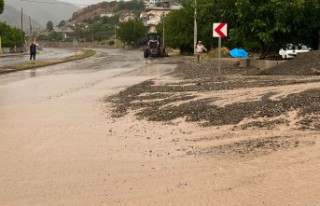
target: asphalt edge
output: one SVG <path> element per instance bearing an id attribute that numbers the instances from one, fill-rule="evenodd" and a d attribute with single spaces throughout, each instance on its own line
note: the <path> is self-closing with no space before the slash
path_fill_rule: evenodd
<path id="1" fill-rule="evenodd" d="M 12 69 L 4 69 L 2 70 L 0 66 L 0 74 L 4 74 L 9 73 L 20 71 L 29 70 L 43 67 L 48 66 L 55 65 L 68 62 L 84 59 L 95 55 L 97 53 L 96 51 L 91 49 L 83 50 L 81 55 L 79 53 L 79 57 L 76 57 L 78 55 L 76 55 L 65 57 L 66 58 L 75 56 L 76 58 L 72 59 L 67 59 L 61 58 L 61 62 L 58 58 L 57 60 L 59 61 L 55 62 L 45 62 L 44 60 L 44 64 L 31 66 L 29 65 L 25 67 L 18 68 Z M 85 52 L 89 52 L 89 54 L 84 56 L 81 56 L 85 54 Z"/>

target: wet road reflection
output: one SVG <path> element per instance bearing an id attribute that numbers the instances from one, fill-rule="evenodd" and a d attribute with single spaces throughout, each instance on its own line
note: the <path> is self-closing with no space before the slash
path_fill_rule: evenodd
<path id="1" fill-rule="evenodd" d="M 85 59 L 69 62 L 64 63 L 50 66 L 10 73 L 0 74 L 0 85 L 4 85 L 12 82 L 19 81 L 26 79 L 44 76 L 55 75 L 75 74 L 96 72 L 104 70 L 128 68 L 135 67 L 139 64 L 143 63 L 143 58 L 140 51 L 130 51 L 116 50 L 98 49 L 94 49 L 98 52 L 95 56 Z M 0 60 L 5 59 L 4 57 Z"/>
<path id="2" fill-rule="evenodd" d="M 36 56 L 36 60 L 45 60 L 57 58 L 61 58 L 74 55 L 75 53 L 75 51 L 65 49 L 49 48 L 45 48 L 41 51 L 38 51 Z M 0 66 L 4 66 L 14 64 L 16 64 L 28 62 L 30 61 L 30 57 L 29 54 L 27 54 L 25 55 L 12 57 L 0 58 Z"/>

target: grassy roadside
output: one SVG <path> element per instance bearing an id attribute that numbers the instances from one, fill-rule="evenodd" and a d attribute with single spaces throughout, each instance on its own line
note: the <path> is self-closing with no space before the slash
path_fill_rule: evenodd
<path id="1" fill-rule="evenodd" d="M 8 65 L 4 66 L 0 66 L 0 73 L 12 72 L 15 71 L 24 70 L 42 67 L 66 62 L 77 60 L 89 57 L 94 55 L 97 53 L 93 50 L 83 50 L 81 53 L 66 57 L 53 59 L 47 60 L 38 61 L 38 60 L 32 62 L 28 62 L 19 64 Z"/>

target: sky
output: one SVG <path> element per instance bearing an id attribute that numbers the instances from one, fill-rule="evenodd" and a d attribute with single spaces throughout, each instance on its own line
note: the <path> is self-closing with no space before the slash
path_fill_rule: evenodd
<path id="1" fill-rule="evenodd" d="M 17 5 L 23 3 L 38 3 L 57 4 L 57 1 L 62 3 L 63 4 L 73 4 L 79 7 L 84 7 L 95 4 L 102 2 L 119 1 L 121 0 L 14 0 L 16 3 Z M 10 0 L 5 0 L 5 1 L 9 1 Z M 129 0 L 125 0 L 123 1 L 127 1 Z M 12 2 L 13 0 L 11 0 Z"/>
<path id="2" fill-rule="evenodd" d="M 80 7 L 82 7 L 90 5 L 95 4 L 106 1 L 112 1 L 110 0 L 58 0 L 61 1 L 69 3 L 75 4 Z"/>

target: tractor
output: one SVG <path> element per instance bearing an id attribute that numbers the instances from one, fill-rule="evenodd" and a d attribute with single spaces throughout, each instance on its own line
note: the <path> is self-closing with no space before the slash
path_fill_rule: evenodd
<path id="1" fill-rule="evenodd" d="M 165 49 L 161 44 L 161 35 L 156 32 L 155 28 L 151 28 L 149 33 L 148 34 L 148 39 L 147 44 L 144 48 L 144 58 L 153 57 L 164 57 L 165 55 Z"/>

